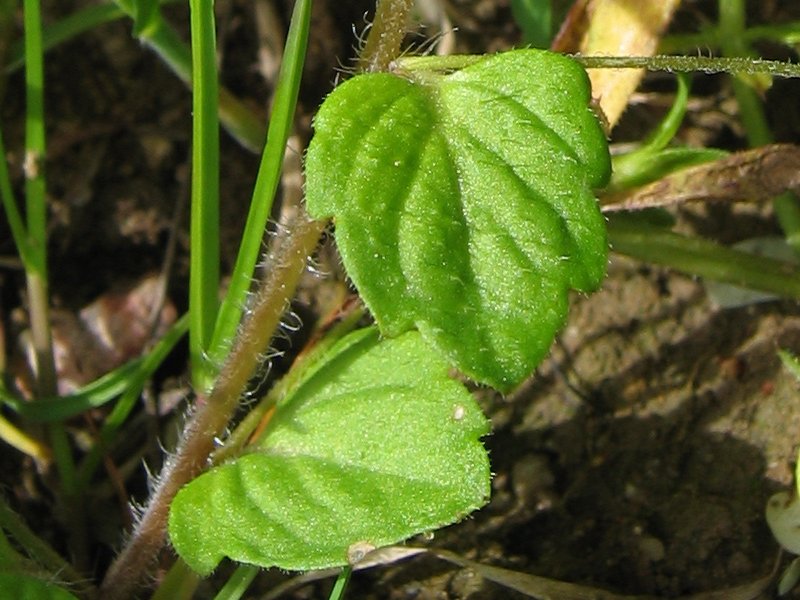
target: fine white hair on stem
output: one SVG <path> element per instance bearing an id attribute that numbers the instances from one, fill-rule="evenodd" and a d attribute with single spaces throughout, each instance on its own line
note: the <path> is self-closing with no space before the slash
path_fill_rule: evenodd
<path id="1" fill-rule="evenodd" d="M 290 333 L 295 333 L 301 329 L 303 325 L 301 317 L 293 310 L 289 310 L 284 315 L 280 323 L 281 329 Z"/>
<path id="2" fill-rule="evenodd" d="M 262 394 L 272 371 L 274 358 L 278 358 L 278 351 L 272 353 L 266 352 L 268 358 L 264 359 L 257 373 L 251 382 L 251 386 L 245 391 L 241 400 L 241 404 L 246 405 L 251 404 L 256 401 Z"/>
<path id="3" fill-rule="evenodd" d="M 307 261 L 306 270 L 313 276 L 321 279 L 325 279 L 331 276 L 331 272 L 323 268 L 319 259 L 314 256 L 310 256 Z"/>
<path id="4" fill-rule="evenodd" d="M 373 24 L 369 19 L 367 11 L 362 14 L 362 19 L 364 26 L 361 31 L 357 31 L 356 24 L 352 24 L 352 31 L 355 41 L 353 48 L 355 56 L 360 56 L 365 46 L 368 35 L 372 28 Z"/>

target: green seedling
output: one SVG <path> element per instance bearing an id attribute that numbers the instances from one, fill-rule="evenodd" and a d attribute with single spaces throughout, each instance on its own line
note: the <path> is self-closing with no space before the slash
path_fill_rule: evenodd
<path id="1" fill-rule="evenodd" d="M 199 573 L 209 573 L 225 555 L 243 563 L 303 570 L 354 563 L 353 553 L 386 545 L 456 520 L 482 505 L 488 497 L 488 459 L 478 440 L 487 428 L 469 395 L 447 375 L 449 363 L 483 382 L 508 390 L 528 375 L 545 353 L 566 315 L 566 295 L 570 288 L 594 289 L 603 277 L 606 258 L 605 228 L 591 188 L 606 181 L 610 163 L 603 131 L 588 105 L 588 82 L 583 70 L 570 59 L 546 52 L 529 50 L 502 54 L 451 74 L 425 71 L 364 74 L 339 87 L 319 110 L 306 166 L 308 208 L 314 217 L 335 216 L 337 241 L 349 273 L 388 339 L 381 342 L 373 330 L 359 330 L 332 348 L 295 391 L 281 399 L 262 441 L 250 447 L 245 455 L 196 479 L 176 496 L 170 516 L 170 537 L 178 553 Z M 524 274 L 508 282 L 507 272 Z M 551 103 L 556 90 L 562 101 Z"/>
<path id="2" fill-rule="evenodd" d="M 28 422 L 52 422 L 52 444 L 68 500 L 78 507 L 108 444 L 119 433 L 145 381 L 185 331 L 189 330 L 192 378 L 200 399 L 128 542 L 100 588 L 76 591 L 82 597 L 134 597 L 167 536 L 180 557 L 153 597 L 189 598 L 199 576 L 211 573 L 226 558 L 242 564 L 217 596 L 238 599 L 261 567 L 303 570 L 342 567 L 334 594 L 341 596 L 351 568 L 372 550 L 454 522 L 484 505 L 490 492 L 489 460 L 481 441 L 490 426 L 459 376 L 508 393 L 532 373 L 565 323 L 570 292 L 593 292 L 604 279 L 610 238 L 616 248 L 705 274 L 741 277 L 777 292 L 800 296 L 781 266 L 721 250 L 698 239 L 693 245 L 662 226 L 620 215 L 606 222 L 595 193 L 609 183 L 611 164 L 605 133 L 592 109 L 585 62 L 541 50 L 518 50 L 488 56 L 400 57 L 408 0 L 382 1 L 359 63 L 363 71 L 338 87 L 319 108 L 305 165 L 307 210 L 316 221 L 300 217 L 269 250 L 270 273 L 253 295 L 248 314 L 243 309 L 278 181 L 297 96 L 310 23 L 310 0 L 296 2 L 261 167 L 238 259 L 226 297 L 218 300 L 218 128 L 221 121 L 251 148 L 260 146 L 260 129 L 231 119 L 229 97 L 217 86 L 213 4 L 191 1 L 192 62 L 153 0 L 118 0 L 116 11 L 91 14 L 102 20 L 123 13 L 133 18 L 133 33 L 157 51 L 194 91 L 191 310 L 151 353 L 65 399 L 54 397 L 51 380 L 33 402 L 25 403 L 4 389 L 5 403 Z M 357 330 L 358 312 L 331 328 L 238 424 L 230 436 L 225 435 L 320 236 L 331 225 L 348 274 L 377 324 Z M 17 579 L 0 578 L 0 590 L 11 597 L 68 598 L 71 594 L 46 582 L 60 571 L 71 584 L 80 579 L 57 557 L 42 551 L 44 543 L 10 517 L 0 524 L 0 554 Z M 670 175 L 676 168 L 720 158 L 719 151 L 668 148 L 685 110 L 688 90 L 682 81 L 676 104 L 662 126 L 635 151 L 617 160 L 616 192 Z M 25 222 L 12 199 L 6 169 L 0 169 L 0 190 L 19 251 L 46 308 L 46 258 L 44 254 L 43 173 L 30 178 Z M 36 0 L 26 0 L 28 82 L 34 101 L 30 109 L 31 152 L 43 154 L 40 63 L 44 45 Z M 61 425 L 65 419 L 116 400 L 94 446 L 76 466 Z M 513 2 L 531 37 L 549 37 L 550 2 Z M 649 60 L 601 59 L 595 64 L 709 70 L 720 62 L 663 57 Z M 798 74 L 790 66 L 762 63 L 775 74 Z M 752 60 L 728 61 L 729 70 L 754 68 Z M 778 517 L 793 524 L 794 512 Z"/>

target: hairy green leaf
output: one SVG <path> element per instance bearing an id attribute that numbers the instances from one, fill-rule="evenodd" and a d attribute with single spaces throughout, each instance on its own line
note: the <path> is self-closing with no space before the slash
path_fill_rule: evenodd
<path id="1" fill-rule="evenodd" d="M 343 339 L 294 392 L 278 404 L 277 410 L 261 442 L 252 452 L 204 474 L 182 489 L 172 504 L 169 525 L 170 538 L 179 555 L 198 573 L 210 573 L 224 556 L 258 566 L 302 570 L 344 565 L 370 548 L 394 543 L 417 533 L 454 522 L 484 504 L 489 494 L 489 461 L 479 438 L 487 432 L 487 423 L 471 395 L 458 383 L 448 377 L 448 365 L 413 331 L 391 340 L 379 341 L 375 328 L 358 331 Z"/>
<path id="2" fill-rule="evenodd" d="M 392 337 L 415 326 L 467 375 L 506 391 L 526 377 L 544 356 L 566 317 L 568 290 L 595 290 L 604 276 L 607 252 L 604 222 L 591 189 L 607 182 L 610 164 L 605 136 L 589 106 L 589 82 L 583 69 L 567 57 L 539 50 L 523 50 L 494 55 L 452 74 L 414 72 L 413 80 L 386 73 L 359 75 L 340 86 L 328 97 L 315 119 L 315 132 L 306 161 L 308 211 L 315 217 L 335 216 L 337 242 L 347 271 L 384 333 Z"/>

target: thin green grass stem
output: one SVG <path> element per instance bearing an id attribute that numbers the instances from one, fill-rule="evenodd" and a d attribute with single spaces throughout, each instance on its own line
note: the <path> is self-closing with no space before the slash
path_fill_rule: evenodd
<path id="1" fill-rule="evenodd" d="M 676 76 L 676 82 L 677 88 L 674 102 L 667 114 L 664 118 L 648 137 L 641 148 L 649 152 L 654 153 L 666 148 L 676 135 L 684 118 L 687 109 L 689 97 L 689 75 L 681 73 Z"/>
<path id="2" fill-rule="evenodd" d="M 40 9 L 38 0 L 24 0 L 25 50 L 27 58 L 25 74 L 26 103 L 25 146 L 24 170 L 25 174 L 25 195 L 28 259 L 25 265 L 28 285 L 32 339 L 37 362 L 38 396 L 53 395 L 56 389 L 55 368 L 52 350 L 52 338 L 49 322 L 49 301 L 47 277 L 46 228 L 47 209 L 46 205 L 44 165 L 45 159 L 44 86 Z"/>
<path id="3" fill-rule="evenodd" d="M 752 54 L 743 39 L 746 19 L 745 4 L 742 0 L 719 0 L 718 4 L 719 20 L 719 40 L 723 54 L 728 57 L 747 57 Z M 770 143 L 772 139 L 771 132 L 762 108 L 761 100 L 752 88 L 744 81 L 735 77 L 732 82 L 739 109 L 740 117 L 745 128 L 749 143 L 753 147 Z"/>
<path id="4" fill-rule="evenodd" d="M 342 600 L 343 598 L 352 573 L 352 567 L 345 565 L 339 573 L 329 596 L 329 600 Z"/>
<path id="5" fill-rule="evenodd" d="M 37 0 L 24 0 L 25 53 L 27 58 L 25 73 L 26 102 L 25 151 L 24 165 L 25 177 L 26 217 L 32 253 L 31 268 L 46 280 L 46 214 L 44 164 L 45 155 L 44 94 L 44 86 L 40 7 Z"/>
<path id="6" fill-rule="evenodd" d="M 239 600 L 245 593 L 253 581 L 260 571 L 257 566 L 243 564 L 238 566 L 221 590 L 215 595 L 214 600 Z"/>
<path id="7" fill-rule="evenodd" d="M 218 292 L 219 287 L 219 146 L 218 93 L 214 12 L 212 0 L 190 0 L 190 20 L 192 41 L 193 125 L 190 243 L 191 263 L 190 267 L 189 302 L 190 325 L 189 334 L 191 369 L 194 387 L 200 393 L 209 391 L 216 371 L 207 354 L 210 345 L 219 308 Z"/>
<path id="8" fill-rule="evenodd" d="M 139 40 L 152 49 L 183 82 L 191 87 L 192 75 L 196 72 L 189 47 L 183 41 L 175 31 L 160 15 L 151 25 L 138 32 Z M 264 143 L 264 126 L 262 121 L 227 89 L 221 87 L 218 92 L 218 108 L 220 119 L 228 132 L 241 144 L 249 150 L 256 152 L 262 148 Z M 115 0 L 116 4 L 129 16 L 136 16 L 132 4 L 126 0 Z M 195 13 L 196 0 L 191 0 L 190 5 Z M 213 2 L 207 9 L 213 12 Z M 216 67 L 214 71 L 216 82 Z"/>
<path id="9" fill-rule="evenodd" d="M 156 53 L 172 72 L 187 86 L 191 86 L 192 78 L 192 55 L 191 50 L 182 40 L 176 31 L 167 23 L 162 18 L 155 25 L 139 33 L 138 39 Z"/>
<path id="10" fill-rule="evenodd" d="M 248 108 L 226 88 L 220 86 L 218 101 L 219 118 L 226 130 L 242 145 L 250 151 L 257 152 L 264 146 L 264 122 Z M 192 80 L 192 64 L 191 51 L 172 27 L 161 18 L 155 26 L 141 33 L 139 39 L 156 53 L 181 81 L 191 88 Z"/>
<path id="11" fill-rule="evenodd" d="M 41 30 L 41 15 L 38 0 L 24 0 L 25 53 L 27 58 L 25 72 L 26 102 L 25 155 L 25 190 L 29 261 L 26 265 L 26 274 L 29 303 L 31 334 L 36 359 L 37 397 L 55 396 L 57 388 L 49 315 L 49 300 L 47 274 L 47 245 L 45 183 L 44 168 L 45 148 L 43 52 Z M 75 466 L 66 432 L 61 424 L 53 424 L 48 429 L 53 454 L 60 476 L 62 489 L 70 512 L 75 516 L 73 532 L 76 538 L 84 538 L 81 534 L 80 504 L 75 496 Z"/>
<path id="12" fill-rule="evenodd" d="M 188 330 L 189 324 L 188 315 L 183 315 L 168 331 L 142 361 L 140 366 L 136 369 L 126 383 L 125 390 L 104 422 L 96 442 L 81 463 L 78 471 L 77 484 L 79 490 L 87 490 L 90 484 L 93 474 L 102 461 L 103 457 L 109 446 L 118 434 L 121 428 L 136 405 L 146 383 L 171 352 L 175 346 Z"/>
<path id="13" fill-rule="evenodd" d="M 43 48 L 45 52 L 59 44 L 110 21 L 123 17 L 126 14 L 113 4 L 108 3 L 89 6 L 81 9 L 60 20 L 53 23 L 43 29 Z M 6 74 L 11 73 L 24 66 L 24 47 L 20 44 L 13 44 L 9 53 L 9 59 L 4 69 Z"/>
<path id="14" fill-rule="evenodd" d="M 133 17 L 135 13 L 133 3 L 122 0 L 112 3 L 86 7 L 44 28 L 43 33 L 44 50 L 48 50 L 63 42 L 73 38 L 104 23 L 126 16 Z M 177 33 L 166 21 L 159 17 L 149 27 L 134 33 L 140 41 L 156 53 L 182 82 L 191 85 L 191 51 Z M 262 120 L 227 89 L 220 87 L 219 109 L 220 119 L 224 127 L 239 143 L 250 151 L 257 152 L 262 148 L 264 141 L 264 126 Z M 9 63 L 5 66 L 5 72 L 10 73 L 24 65 L 24 48 L 20 45 L 14 45 L 11 50 Z M 178 0 L 164 0 L 160 4 L 171 4 Z"/>
<path id="15" fill-rule="evenodd" d="M 800 272 L 795 265 L 728 248 L 707 240 L 678 234 L 666 229 L 646 225 L 626 215 L 609 215 L 608 228 L 609 241 L 613 251 L 647 262 L 663 265 L 685 273 L 739 286 L 773 293 L 788 298 L 800 298 Z"/>
<path id="16" fill-rule="evenodd" d="M 33 270 L 34 266 L 28 244 L 28 234 L 13 193 L 7 163 L 5 159 L 6 154 L 2 135 L 0 131 L 0 197 L 16 248 L 24 267 L 28 271 Z"/>
<path id="17" fill-rule="evenodd" d="M 773 136 L 764 111 L 761 99 L 755 90 L 742 79 L 735 77 L 731 81 L 739 108 L 739 112 L 750 146 L 755 147 L 773 143 Z M 720 33 L 719 40 L 723 53 L 727 56 L 745 56 L 751 53 L 743 35 L 746 28 L 746 8 L 744 0 L 719 0 L 718 4 Z M 797 251 L 800 251 L 800 205 L 795 194 L 785 193 L 774 199 L 773 206 L 776 216 L 789 244 Z"/>
<path id="18" fill-rule="evenodd" d="M 89 383 L 70 395 L 60 397 L 56 396 L 38 399 L 34 404 L 12 395 L 9 390 L 0 388 L 0 397 L 7 406 L 29 421 L 43 423 L 66 420 L 86 411 L 103 405 L 122 394 L 130 385 L 131 378 L 142 366 L 142 359 L 135 359 Z"/>
<path id="19" fill-rule="evenodd" d="M 195 597 L 195 593 L 200 582 L 201 578 L 189 568 L 184 561 L 178 558 L 172 565 L 167 573 L 162 580 L 158 588 L 149 600 L 191 600 Z"/>
<path id="20" fill-rule="evenodd" d="M 309 35 L 312 0 L 299 0 L 295 4 L 277 84 L 267 138 L 239 251 L 228 290 L 221 306 L 210 348 L 211 361 L 219 363 L 227 354 L 240 322 L 247 294 L 251 286 L 255 266 L 261 251 L 263 237 L 279 183 L 286 146 L 292 127 Z"/>

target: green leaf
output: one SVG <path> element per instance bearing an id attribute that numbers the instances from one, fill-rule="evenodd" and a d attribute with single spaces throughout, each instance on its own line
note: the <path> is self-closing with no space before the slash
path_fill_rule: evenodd
<path id="1" fill-rule="evenodd" d="M 315 217 L 335 216 L 337 242 L 348 273 L 384 333 L 392 337 L 415 326 L 468 376 L 507 391 L 525 379 L 547 352 L 553 338 L 566 319 L 568 289 L 594 290 L 604 277 L 607 254 L 604 222 L 591 189 L 607 182 L 610 164 L 605 136 L 589 106 L 589 84 L 584 70 L 569 58 L 543 51 L 521 50 L 492 56 L 449 75 L 414 72 L 415 82 L 387 73 L 364 74 L 347 81 L 330 95 L 318 113 L 306 163 L 308 211 Z"/>
<path id="2" fill-rule="evenodd" d="M 52 583 L 31 576 L 18 573 L 2 573 L 0 576 L 0 597 L 18 600 L 77 600 L 76 596 Z"/>
<path id="3" fill-rule="evenodd" d="M 720 159 L 728 155 L 726 151 L 710 148 L 675 147 L 656 151 L 636 150 L 630 153 L 614 157 L 614 174 L 609 187 L 610 191 L 620 191 L 644 185 L 685 168 Z"/>
<path id="4" fill-rule="evenodd" d="M 169 524 L 171 542 L 181 557 L 198 573 L 209 574 L 223 557 L 264 567 L 304 570 L 344 565 L 360 551 L 395 543 L 412 535 L 456 521 L 486 503 L 490 480 L 488 457 L 479 439 L 489 427 L 471 395 L 457 382 L 448 377 L 448 364 L 413 331 L 391 340 L 379 341 L 375 328 L 356 331 L 340 341 L 297 388 L 281 402 L 263 438 L 253 452 L 207 472 L 182 489 L 172 503 Z"/>

